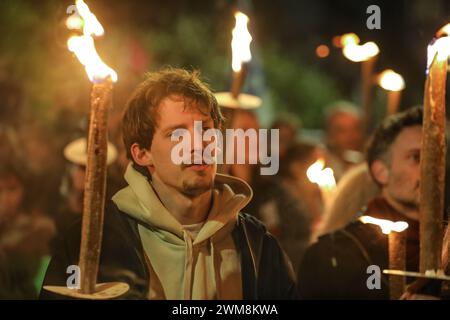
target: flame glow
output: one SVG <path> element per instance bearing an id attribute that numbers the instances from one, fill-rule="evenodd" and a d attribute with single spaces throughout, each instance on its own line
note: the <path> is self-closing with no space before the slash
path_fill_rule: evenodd
<path id="1" fill-rule="evenodd" d="M 324 168 L 325 164 L 324 159 L 319 159 L 308 168 L 306 173 L 308 178 L 312 183 L 316 183 L 322 188 L 330 190 L 336 186 L 336 182 L 334 176 L 333 170 L 330 168 Z"/>
<path id="2" fill-rule="evenodd" d="M 234 72 L 239 72 L 242 67 L 242 63 L 251 61 L 251 56 L 250 45 L 252 38 L 247 28 L 247 24 L 249 20 L 248 16 L 239 11 L 235 14 L 236 22 L 235 27 L 232 32 L 232 40 L 231 44 L 232 50 L 232 68 Z"/>
<path id="3" fill-rule="evenodd" d="M 403 77 L 399 74 L 393 71 L 393 70 L 388 69 L 384 71 L 379 75 L 378 82 L 381 87 L 386 90 L 393 91 L 400 91 L 404 89 L 405 85 L 405 83 Z"/>
<path id="4" fill-rule="evenodd" d="M 433 43 L 428 46 L 427 55 L 427 66 L 429 69 L 435 56 L 438 61 L 443 61 L 447 59 L 450 55 L 450 36 L 440 38 L 436 39 Z"/>
<path id="5" fill-rule="evenodd" d="M 349 45 L 355 45 L 359 44 L 360 40 L 358 36 L 354 33 L 349 33 L 342 35 L 340 38 L 340 45 L 341 47 L 345 47 Z"/>
<path id="6" fill-rule="evenodd" d="M 74 53 L 80 62 L 80 63 L 84 65 L 89 78 L 91 82 L 101 82 L 110 76 L 113 82 L 117 82 L 117 73 L 102 61 L 95 48 L 93 36 L 100 36 L 104 34 L 104 29 L 93 13 L 89 9 L 89 7 L 85 4 L 83 0 L 76 0 L 76 7 L 79 14 L 83 20 L 83 35 L 79 36 L 73 36 L 69 38 L 67 44 L 70 51 Z M 66 23 L 67 27 L 76 25 L 69 21 L 70 17 Z"/>
<path id="7" fill-rule="evenodd" d="M 450 34 L 450 23 L 449 23 L 443 27 L 438 31 L 436 35 L 438 36 L 436 37 L 440 37 L 445 35 L 449 36 Z"/>
<path id="8" fill-rule="evenodd" d="M 357 62 L 366 61 L 375 56 L 379 53 L 379 49 L 377 45 L 373 42 L 368 42 L 362 45 L 350 41 L 348 44 L 343 47 L 343 53 L 345 57 L 352 61 Z"/>
<path id="9" fill-rule="evenodd" d="M 65 22 L 67 28 L 71 30 L 78 30 L 82 28 L 83 26 L 83 21 L 80 16 L 73 14 L 75 15 L 71 15 L 68 19 L 67 17 L 66 24 Z"/>
<path id="10" fill-rule="evenodd" d="M 348 33 L 339 37 L 339 46 L 342 47 L 343 53 L 345 57 L 352 61 L 357 62 L 365 61 L 375 56 L 379 53 L 379 49 L 377 45 L 373 42 L 368 42 L 362 45 L 359 45 L 360 40 L 358 36 L 354 33 Z"/>
<path id="11" fill-rule="evenodd" d="M 358 219 L 365 224 L 369 223 L 372 224 L 378 225 L 381 229 L 382 233 L 386 234 L 390 234 L 393 231 L 397 232 L 401 232 L 407 229 L 408 227 L 408 223 L 403 221 L 399 221 L 395 222 L 388 220 L 384 219 L 380 219 L 369 216 L 363 216 Z"/>

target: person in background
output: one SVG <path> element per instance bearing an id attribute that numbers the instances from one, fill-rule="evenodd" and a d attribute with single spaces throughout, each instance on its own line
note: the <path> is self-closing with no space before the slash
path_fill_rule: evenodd
<path id="1" fill-rule="evenodd" d="M 422 130 L 422 110 L 414 107 L 404 112 L 396 114 L 385 119 L 373 134 L 367 152 L 367 164 L 373 179 L 381 188 L 381 196 L 370 200 L 366 207 L 354 213 L 354 220 L 345 227 L 329 234 L 324 235 L 308 249 L 298 270 L 298 285 L 300 296 L 307 299 L 389 299 L 389 280 L 381 274 L 381 290 L 370 290 L 367 285 L 367 267 L 375 264 L 382 270 L 388 268 L 388 238 L 381 231 L 380 227 L 372 224 L 364 224 L 356 219 L 362 215 L 393 221 L 406 221 L 409 227 L 404 231 L 406 235 L 406 270 L 417 271 L 419 266 L 419 237 L 420 161 Z"/>
<path id="2" fill-rule="evenodd" d="M 285 158 L 287 151 L 290 146 L 296 142 L 298 134 L 301 128 L 301 123 L 295 115 L 283 115 L 276 119 L 272 124 L 271 129 L 279 129 L 279 146 L 278 151 L 281 165 Z"/>
<path id="3" fill-rule="evenodd" d="M 62 200 L 54 217 L 56 226 L 57 234 L 63 234 L 71 225 L 77 221 L 82 214 L 83 210 L 83 202 L 85 182 L 85 176 L 87 159 L 86 148 L 86 138 L 79 138 L 66 145 L 63 151 L 64 158 L 67 160 L 67 171 L 62 180 L 60 187 L 60 192 Z M 107 161 L 109 167 L 117 158 L 117 149 L 113 144 L 108 142 Z M 108 174 L 107 181 L 107 193 L 111 195 L 118 191 Z M 53 239 L 57 240 L 58 236 Z M 52 244 L 53 248 L 56 244 Z"/>
<path id="4" fill-rule="evenodd" d="M 249 164 L 250 154 L 250 150 L 249 145 L 250 144 L 246 143 L 245 148 L 245 164 L 237 164 L 237 155 L 235 158 L 234 163 L 227 166 L 228 170 L 228 174 L 235 176 L 247 182 L 252 186 L 258 178 L 258 166 L 253 164 Z M 232 110 L 232 117 L 230 118 L 229 127 L 226 129 L 242 129 L 244 132 L 248 130 L 260 130 L 260 124 L 258 119 L 256 113 L 250 110 L 239 110 Z M 237 153 L 237 137 L 234 142 L 235 152 L 235 156 Z M 228 140 L 227 143 L 231 143 Z"/>
<path id="5" fill-rule="evenodd" d="M 287 150 L 283 166 L 280 169 L 280 177 L 283 185 L 295 199 L 302 201 L 309 218 L 312 227 L 317 225 L 321 220 L 323 209 L 323 203 L 320 190 L 317 184 L 310 182 L 306 175 L 307 170 L 317 159 L 321 158 L 321 151 L 316 145 L 305 142 L 298 142 L 291 145 Z"/>
<path id="6" fill-rule="evenodd" d="M 284 223 L 279 223 L 284 229 L 280 234 L 280 241 L 294 265 L 297 269 L 302 258 L 303 253 L 310 243 L 311 237 L 321 220 L 323 204 L 320 190 L 317 184 L 310 182 L 306 174 L 307 169 L 320 157 L 319 149 L 315 145 L 304 142 L 297 142 L 292 144 L 286 151 L 283 164 L 280 169 L 279 178 L 282 186 L 302 210 L 297 210 L 293 212 L 286 210 L 281 210 L 281 219 Z M 292 215 L 295 213 L 301 215 Z"/>
<path id="7" fill-rule="evenodd" d="M 45 216 L 33 213 L 32 208 L 33 204 L 27 201 L 27 188 L 25 168 L 19 167 L 18 162 L 10 159 L 0 160 L 0 290 L 0 299 L 33 299 L 37 298 L 43 278 L 43 271 L 48 263 L 48 256 L 50 251 L 49 242 L 55 232 L 55 228 L 51 219 Z"/>
<path id="8" fill-rule="evenodd" d="M 363 160 L 361 150 L 363 143 L 363 134 L 361 117 L 356 107 L 351 103 L 344 101 L 339 101 L 327 108 L 326 116 L 325 131 L 326 136 L 325 149 L 327 166 L 333 170 L 336 181 L 338 181 L 349 168 Z"/>

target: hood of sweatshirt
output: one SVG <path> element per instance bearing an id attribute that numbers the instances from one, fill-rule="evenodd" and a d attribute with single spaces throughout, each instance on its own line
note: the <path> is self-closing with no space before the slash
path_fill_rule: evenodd
<path id="1" fill-rule="evenodd" d="M 148 261 L 149 268 L 151 275 L 149 298 L 156 299 L 239 299 L 242 295 L 239 257 L 231 237 L 231 233 L 236 223 L 240 210 L 248 204 L 252 197 L 252 191 L 249 185 L 241 179 L 216 173 L 212 195 L 212 205 L 207 218 L 194 238 L 188 227 L 180 224 L 161 202 L 148 179 L 129 164 L 124 177 L 129 185 L 115 194 L 112 199 L 119 209 L 135 219 L 139 221 L 139 232 Z"/>

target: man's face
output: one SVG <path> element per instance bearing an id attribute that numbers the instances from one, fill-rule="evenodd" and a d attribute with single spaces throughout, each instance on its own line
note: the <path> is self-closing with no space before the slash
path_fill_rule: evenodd
<path id="1" fill-rule="evenodd" d="M 329 144 L 338 151 L 340 152 L 348 150 L 359 150 L 361 146 L 362 140 L 362 131 L 360 119 L 356 116 L 348 113 L 340 113 L 333 116 L 328 129 L 328 136 Z"/>
<path id="2" fill-rule="evenodd" d="M 157 124 L 151 145 L 150 152 L 152 158 L 153 164 L 150 168 L 152 179 L 158 179 L 167 186 L 171 187 L 188 196 L 197 196 L 211 189 L 212 188 L 217 168 L 217 164 L 208 165 L 204 164 L 197 165 L 175 164 L 171 157 L 172 149 L 180 142 L 171 140 L 172 133 L 178 129 L 184 129 L 189 131 L 191 139 L 190 143 L 192 164 L 194 161 L 194 153 L 203 154 L 203 150 L 210 142 L 203 142 L 196 147 L 194 145 L 194 121 L 202 121 L 203 132 L 214 127 L 214 123 L 210 115 L 201 112 L 197 103 L 187 100 L 181 96 L 175 96 L 173 95 L 162 100 L 156 111 L 158 115 Z"/>
<path id="3" fill-rule="evenodd" d="M 81 192 L 84 191 L 85 183 L 85 174 L 86 170 L 85 166 L 81 165 L 73 165 L 70 171 L 70 175 L 72 182 L 73 190 L 77 192 Z"/>
<path id="4" fill-rule="evenodd" d="M 383 186 L 385 192 L 395 201 L 405 206 L 413 209 L 417 209 L 419 204 L 420 186 L 420 159 L 422 132 L 421 126 L 412 126 L 402 130 L 393 143 L 390 148 L 390 163 L 388 166 L 388 177 L 386 185 Z"/>

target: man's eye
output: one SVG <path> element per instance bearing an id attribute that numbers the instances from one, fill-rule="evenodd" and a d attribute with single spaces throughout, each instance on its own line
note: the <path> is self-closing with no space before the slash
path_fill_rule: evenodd
<path id="1" fill-rule="evenodd" d="M 184 134 L 181 131 L 177 130 L 176 130 L 172 132 L 167 135 L 169 137 L 178 138 L 182 136 Z"/>
<path id="2" fill-rule="evenodd" d="M 410 154 L 410 158 L 414 161 L 417 162 L 420 162 L 420 154 L 413 154 L 411 156 Z"/>

